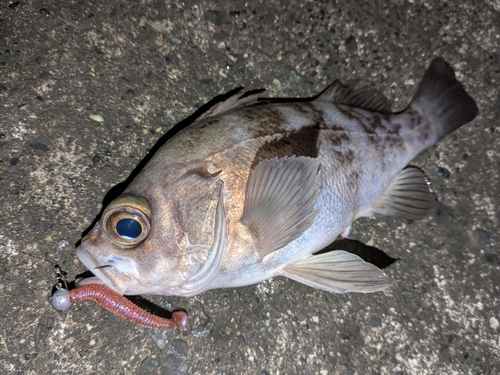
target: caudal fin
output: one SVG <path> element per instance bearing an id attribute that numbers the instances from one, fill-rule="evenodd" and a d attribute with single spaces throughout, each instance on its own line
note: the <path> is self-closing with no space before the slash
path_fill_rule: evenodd
<path id="1" fill-rule="evenodd" d="M 453 70 L 443 58 L 439 57 L 433 60 L 430 66 L 425 73 L 423 78 L 409 107 L 422 110 L 436 128 L 436 135 L 438 140 L 457 129 L 461 126 L 473 120 L 478 115 L 478 109 L 474 101 L 466 92 L 462 85 L 457 81 Z"/>

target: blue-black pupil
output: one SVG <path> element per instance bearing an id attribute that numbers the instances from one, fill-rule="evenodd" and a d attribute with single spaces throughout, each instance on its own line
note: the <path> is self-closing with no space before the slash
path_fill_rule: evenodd
<path id="1" fill-rule="evenodd" d="M 136 220 L 131 218 L 125 218 L 127 219 L 122 219 L 117 222 L 116 226 L 116 230 L 119 235 L 124 238 L 129 239 L 136 239 L 141 235 L 142 231 L 142 227 L 140 223 Z"/>

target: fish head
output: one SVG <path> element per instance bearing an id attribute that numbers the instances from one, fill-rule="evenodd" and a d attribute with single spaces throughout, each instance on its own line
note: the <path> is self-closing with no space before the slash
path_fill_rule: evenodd
<path id="1" fill-rule="evenodd" d="M 103 283 L 120 294 L 192 295 L 201 292 L 218 271 L 225 247 L 225 232 L 224 213 L 222 198 L 222 183 L 213 175 L 205 173 L 200 168 L 170 175 L 166 174 L 154 176 L 149 173 L 141 173 L 124 192 L 107 206 L 97 224 L 83 239 L 75 254 L 85 266 Z M 80 284 L 87 284 L 94 281 L 84 280 Z"/>

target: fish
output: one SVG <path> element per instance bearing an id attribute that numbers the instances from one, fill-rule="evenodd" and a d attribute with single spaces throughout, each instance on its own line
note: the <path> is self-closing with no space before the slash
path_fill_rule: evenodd
<path id="1" fill-rule="evenodd" d="M 394 216 L 416 220 L 428 217 L 435 208 L 436 201 L 423 171 L 408 165 L 417 155 L 477 116 L 478 108 L 443 57 L 433 59 L 407 108 L 395 113 L 386 97 L 377 90 L 365 87 L 357 88 L 358 79 L 343 84 L 337 79 L 314 99 L 276 100 L 263 98 L 263 92 L 237 92 L 209 109 L 163 144 L 123 192 L 104 209 L 99 220 L 83 239 L 76 251 L 77 258 L 96 276 L 78 281 L 77 285 L 96 283 L 104 285 L 121 295 L 193 296 L 211 289 L 242 287 L 280 275 L 312 287 L 336 293 L 381 291 L 395 282 L 376 266 L 345 250 L 321 251 L 340 236 L 347 237 L 353 221 L 361 217 Z"/>

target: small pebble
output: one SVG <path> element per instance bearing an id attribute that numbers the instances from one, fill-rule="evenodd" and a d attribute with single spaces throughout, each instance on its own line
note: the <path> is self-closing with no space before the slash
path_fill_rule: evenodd
<path id="1" fill-rule="evenodd" d="M 500 254 L 490 253 L 486 253 L 484 256 L 486 261 L 497 266 L 500 266 Z"/>
<path id="2" fill-rule="evenodd" d="M 65 240 L 61 240 L 58 245 L 58 248 L 63 249 L 69 246 L 69 242 Z"/>
<path id="3" fill-rule="evenodd" d="M 236 343 L 239 345 L 244 345 L 246 344 L 246 340 L 244 336 L 240 335 L 239 334 L 236 338 Z"/>
<path id="4" fill-rule="evenodd" d="M 437 167 L 436 170 L 436 171 L 438 174 L 439 175 L 446 179 L 450 177 L 450 172 L 445 168 L 441 167 Z"/>
<path id="5" fill-rule="evenodd" d="M 174 339 L 172 342 L 171 347 L 168 349 L 166 358 L 160 372 L 163 375 L 177 374 L 179 375 L 183 374 L 187 374 L 187 361 L 188 345 L 186 341 L 179 339 Z"/>
<path id="6" fill-rule="evenodd" d="M 92 157 L 92 162 L 94 166 L 97 164 L 101 163 L 102 161 L 101 157 L 97 154 Z"/>
<path id="7" fill-rule="evenodd" d="M 358 48 L 357 43 L 355 38 L 351 35 L 345 42 L 347 51 L 350 53 L 352 53 L 357 52 Z"/>
<path id="8" fill-rule="evenodd" d="M 487 232 L 481 229 L 477 229 L 473 231 L 473 235 L 476 242 L 481 246 L 485 246 L 489 245 L 491 241 L 490 236 Z"/>
<path id="9" fill-rule="evenodd" d="M 228 58 L 234 63 L 238 61 L 239 57 L 240 56 L 234 53 L 228 52 L 230 53 L 227 53 Z"/>
<path id="10" fill-rule="evenodd" d="M 89 117 L 91 120 L 101 123 L 105 122 L 104 121 L 104 117 L 103 119 L 102 115 L 98 114 L 90 114 Z"/>
<path id="11" fill-rule="evenodd" d="M 434 211 L 433 215 L 434 219 L 438 225 L 443 225 L 441 226 L 447 225 L 453 222 L 453 216 L 450 209 L 440 202 L 438 202 Z"/>
<path id="12" fill-rule="evenodd" d="M 119 80 L 119 83 L 122 85 L 126 86 L 130 84 L 129 80 L 127 78 L 123 77 L 122 76 Z"/>
<path id="13" fill-rule="evenodd" d="M 200 82 L 203 88 L 204 87 L 205 87 L 212 84 L 213 82 L 213 80 L 209 78 L 205 79 L 201 79 Z"/>
<path id="14" fill-rule="evenodd" d="M 66 17 L 70 15 L 71 14 L 71 10 L 69 8 L 63 7 L 61 9 L 61 14 Z"/>
<path id="15" fill-rule="evenodd" d="M 149 374 L 156 373 L 157 367 L 158 369 L 159 364 L 158 360 L 155 359 L 150 357 L 146 357 L 141 363 L 140 368 L 140 372 L 143 374 Z"/>
<path id="16" fill-rule="evenodd" d="M 191 334 L 197 338 L 205 336 L 209 334 L 213 328 L 213 324 L 210 318 L 204 311 L 200 310 L 191 315 L 190 319 L 192 323 L 191 326 Z"/>
<path id="17" fill-rule="evenodd" d="M 37 151 L 48 152 L 51 150 L 51 143 L 49 139 L 45 137 L 39 137 L 30 143 L 31 147 Z"/>

